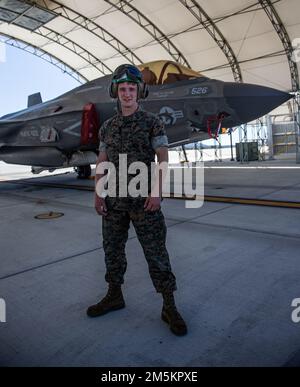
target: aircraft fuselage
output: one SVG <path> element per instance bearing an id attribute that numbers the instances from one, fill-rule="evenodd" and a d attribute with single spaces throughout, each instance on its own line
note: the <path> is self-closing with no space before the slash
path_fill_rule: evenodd
<path id="1" fill-rule="evenodd" d="M 110 76 L 106 76 L 87 83 L 48 102 L 39 104 L 18 112 L 4 116 L 0 120 L 0 159 L 9 163 L 55 167 L 71 165 L 70 161 L 75 152 L 93 152 L 96 158 L 98 141 L 97 134 L 100 125 L 107 119 L 116 113 L 116 102 L 109 97 L 108 90 L 110 82 Z M 179 145 L 208 138 L 208 123 L 213 122 L 223 113 L 222 127 L 233 127 L 257 118 L 265 114 L 290 98 L 289 94 L 273 89 L 257 85 L 230 83 L 204 77 L 199 77 L 170 84 L 150 86 L 150 91 L 148 99 L 141 102 L 142 107 L 147 110 L 159 115 L 165 124 L 170 145 Z M 84 112 L 92 103 L 97 113 L 97 128 L 94 119 L 94 126 L 83 142 L 84 130 Z M 87 117 L 92 117 L 92 113 L 86 112 Z"/>

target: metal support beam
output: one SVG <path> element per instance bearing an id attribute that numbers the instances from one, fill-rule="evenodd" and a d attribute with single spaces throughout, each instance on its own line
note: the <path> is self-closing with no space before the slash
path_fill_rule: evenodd
<path id="1" fill-rule="evenodd" d="M 196 0 L 179 0 L 186 9 L 198 20 L 199 24 L 205 28 L 205 29 L 214 40 L 218 46 L 222 51 L 226 57 L 228 61 L 232 71 L 235 82 L 243 82 L 242 75 L 239 63 L 232 48 L 217 26 L 204 10 L 198 3 Z"/>
<path id="2" fill-rule="evenodd" d="M 300 93 L 296 93 L 294 101 L 294 113 L 295 127 L 296 147 L 296 163 L 299 164 L 300 164 Z"/>
<path id="3" fill-rule="evenodd" d="M 5 34 L 1 33 L 0 35 L 0 41 L 7 45 L 17 48 L 34 55 L 39 58 L 55 66 L 59 69 L 64 73 L 70 76 L 77 81 L 82 84 L 89 81 L 79 73 L 73 68 L 60 61 L 61 60 L 43 50 L 35 46 L 28 43 Z M 4 39 L 1 39 L 2 35 Z"/>
<path id="4" fill-rule="evenodd" d="M 49 28 L 43 26 L 31 32 L 43 37 L 50 41 L 62 46 L 75 54 L 91 65 L 99 71 L 103 75 L 109 74 L 113 71 L 104 63 L 95 56 L 89 52 L 83 47 L 67 37 L 66 35 L 59 34 L 59 33 Z M 43 45 L 40 47 L 43 49 Z"/>
<path id="5" fill-rule="evenodd" d="M 56 15 L 66 19 L 80 27 L 95 35 L 116 50 L 120 54 L 133 64 L 134 60 L 142 64 L 142 61 L 129 48 L 107 31 L 91 20 L 75 11 L 63 5 L 56 1 L 49 0 L 47 1 L 25 1 L 30 5 L 34 6 L 37 5 L 42 9 L 58 14 Z M 41 26 L 33 32 L 49 40 L 49 42 L 54 42 L 66 48 L 86 61 L 91 66 L 97 69 L 101 75 L 111 74 L 112 70 L 105 63 L 82 46 L 67 37 L 67 34 L 61 34 L 44 26 Z M 42 45 L 41 51 L 46 52 Z"/>
<path id="6" fill-rule="evenodd" d="M 274 152 L 273 135 L 272 120 L 270 115 L 267 115 L 266 118 L 267 131 L 268 135 L 267 134 L 268 140 L 267 140 L 269 151 L 269 160 L 273 160 L 274 158 Z"/>
<path id="7" fill-rule="evenodd" d="M 107 30 L 102 27 L 97 23 L 87 17 L 68 7 L 55 0 L 41 1 L 35 1 L 39 6 L 45 9 L 55 13 L 59 16 L 64 18 L 90 33 L 99 38 L 114 49 L 118 53 L 128 61 L 133 64 L 136 63 L 141 64 L 142 60 L 127 46 L 113 35 Z"/>
<path id="8" fill-rule="evenodd" d="M 270 0 L 258 0 L 262 8 L 266 13 L 278 35 L 283 45 L 288 61 L 290 69 L 292 88 L 293 92 L 299 90 L 299 77 L 297 65 L 292 59 L 293 51 L 293 47 L 286 29 L 279 16 L 274 6 Z"/>
<path id="9" fill-rule="evenodd" d="M 166 50 L 173 59 L 177 62 L 190 68 L 190 66 L 187 60 L 181 52 L 169 38 L 147 17 L 136 8 L 132 5 L 126 0 L 104 0 L 104 1 L 117 9 L 124 14 L 130 18 L 135 22 L 148 33 L 149 33 L 154 40 Z"/>
<path id="10" fill-rule="evenodd" d="M 32 34 L 36 34 L 45 38 L 50 42 L 53 42 L 64 47 L 81 58 L 86 62 L 95 68 L 99 71 L 99 75 L 104 75 L 111 74 L 112 70 L 103 62 L 98 58 L 88 51 L 82 46 L 78 44 L 72 40 L 68 38 L 66 34 L 63 35 L 49 28 L 44 25 L 31 32 Z M 36 4 L 42 9 L 53 11 L 47 8 L 43 8 L 40 4 L 37 3 L 27 2 L 28 4 L 33 6 Z M 45 44 L 38 47 L 44 52 L 48 52 L 44 48 Z M 31 42 L 26 42 L 29 44 Z"/>

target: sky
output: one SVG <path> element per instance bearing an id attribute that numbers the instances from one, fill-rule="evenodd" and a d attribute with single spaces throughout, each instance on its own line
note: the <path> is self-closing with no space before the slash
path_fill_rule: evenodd
<path id="1" fill-rule="evenodd" d="M 6 114 L 21 110 L 27 107 L 27 97 L 37 92 L 41 92 L 42 100 L 46 101 L 56 97 L 80 85 L 80 83 L 53 65 L 31 54 L 14 47 L 2 45 L 0 55 L 0 117 Z"/>

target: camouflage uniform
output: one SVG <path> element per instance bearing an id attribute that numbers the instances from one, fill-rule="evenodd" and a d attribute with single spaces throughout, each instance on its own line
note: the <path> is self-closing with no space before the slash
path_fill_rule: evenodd
<path id="1" fill-rule="evenodd" d="M 121 197 L 116 197 L 106 197 L 106 203 L 108 211 L 107 216 L 102 218 L 103 245 L 105 253 L 106 273 L 105 278 L 108 283 L 123 284 L 127 263 L 125 253 L 125 245 L 127 241 L 130 221 L 132 221 L 139 241 L 143 249 L 149 268 L 149 272 L 155 288 L 157 292 L 176 291 L 176 279 L 171 269 L 168 252 L 165 245 L 166 239 L 166 225 L 161 209 L 153 212 L 144 210 L 145 197 L 134 198 L 129 196 Z M 140 109 L 131 116 L 124 117 L 119 113 L 104 123 L 100 130 L 100 151 L 107 151 L 108 160 L 114 164 L 117 172 L 117 194 L 119 186 L 118 176 L 119 162 L 119 154 L 127 154 L 128 165 L 133 162 L 138 161 L 144 162 L 147 166 L 148 172 L 148 192 L 150 192 L 151 162 L 155 161 L 155 148 L 168 145 L 166 134 L 162 122 L 153 114 Z M 133 176 L 127 175 L 128 183 Z"/>

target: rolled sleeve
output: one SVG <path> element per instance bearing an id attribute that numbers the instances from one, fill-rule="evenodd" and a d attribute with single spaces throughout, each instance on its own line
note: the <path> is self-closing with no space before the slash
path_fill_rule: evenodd
<path id="1" fill-rule="evenodd" d="M 105 142 L 101 141 L 100 140 L 99 147 L 99 152 L 105 152 L 107 148 L 107 146 Z"/>
<path id="2" fill-rule="evenodd" d="M 154 150 L 160 147 L 168 147 L 168 138 L 162 121 L 160 118 L 156 117 L 153 123 L 151 141 L 152 147 Z"/>
<path id="3" fill-rule="evenodd" d="M 158 136 L 152 137 L 151 141 L 152 147 L 154 150 L 160 147 L 168 147 L 168 139 L 166 135 L 160 135 L 162 136 Z"/>

